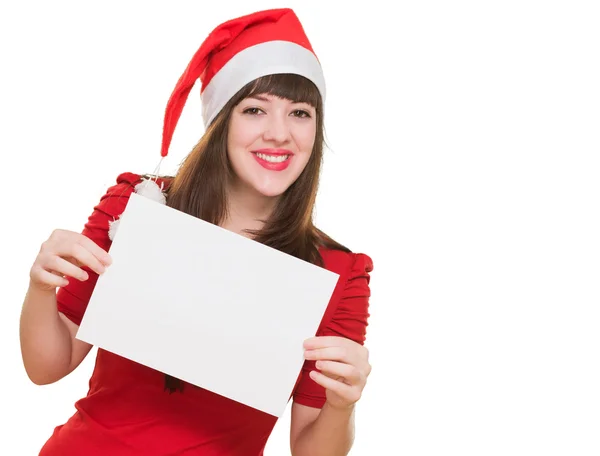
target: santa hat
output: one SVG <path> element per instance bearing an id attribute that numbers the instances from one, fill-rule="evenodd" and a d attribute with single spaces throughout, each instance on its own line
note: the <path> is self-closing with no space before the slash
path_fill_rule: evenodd
<path id="1" fill-rule="evenodd" d="M 247 84 L 260 77 L 273 74 L 289 73 L 304 76 L 315 84 L 324 101 L 325 98 L 325 83 L 321 66 L 298 18 L 292 9 L 285 8 L 260 11 L 225 22 L 215 28 L 208 36 L 194 55 L 178 81 L 168 101 L 165 112 L 161 153 L 161 159 L 167 156 L 174 131 L 190 92 L 199 78 L 201 82 L 202 113 L 205 127 L 209 125 L 230 99 Z M 135 188 L 135 192 L 163 204 L 167 203 L 162 190 L 153 179 L 143 179 Z M 114 240 L 119 220 L 109 221 L 109 239 Z"/>
<path id="2" fill-rule="evenodd" d="M 209 125 L 229 100 L 248 83 L 260 77 L 273 74 L 289 73 L 301 75 L 312 81 L 325 99 L 325 83 L 320 63 L 316 56 L 299 20 L 292 9 L 286 8 L 261 11 L 224 22 L 212 31 L 195 54 L 177 83 L 167 104 L 164 121 L 161 157 L 166 156 L 177 123 L 189 94 L 198 79 L 201 81 L 202 113 L 205 127 Z"/>

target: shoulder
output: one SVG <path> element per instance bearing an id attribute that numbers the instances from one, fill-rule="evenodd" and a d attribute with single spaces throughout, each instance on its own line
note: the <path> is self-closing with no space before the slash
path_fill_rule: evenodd
<path id="1" fill-rule="evenodd" d="M 354 269 L 363 271 L 369 273 L 373 270 L 373 260 L 368 254 L 329 248 L 323 248 L 319 251 L 323 260 L 323 266 L 330 271 L 340 274 Z"/>
<path id="2" fill-rule="evenodd" d="M 136 192 L 136 187 L 152 176 L 138 174 L 131 172 L 123 172 L 117 176 L 113 184 L 105 190 L 104 194 L 100 198 L 87 222 L 86 226 L 88 237 L 92 236 L 94 228 L 97 236 L 102 236 L 104 231 L 108 231 L 108 239 L 97 239 L 105 243 L 113 240 L 118 226 L 118 220 L 124 211 L 133 192 Z M 163 190 L 167 188 L 171 181 L 170 178 L 157 177 L 156 180 L 159 186 L 162 186 Z"/>
<path id="3" fill-rule="evenodd" d="M 111 205 L 115 203 L 119 206 L 126 202 L 132 193 L 136 190 L 136 186 L 141 183 L 146 179 L 150 178 L 150 176 L 131 172 L 123 172 L 117 176 L 114 182 L 106 190 L 100 199 L 100 205 Z M 167 189 L 173 178 L 167 177 L 158 177 L 156 179 L 157 183 L 163 187 L 163 189 Z"/>
<path id="4" fill-rule="evenodd" d="M 355 253 L 347 247 L 335 240 L 320 229 L 316 229 L 316 234 L 320 244 L 319 253 L 323 262 L 323 266 L 327 269 L 339 274 L 349 267 L 363 268 L 369 272 L 373 269 L 373 263 L 371 257 L 364 253 Z"/>
<path id="5" fill-rule="evenodd" d="M 317 233 L 320 241 L 319 253 L 322 261 L 322 267 L 341 276 L 337 286 L 340 286 L 344 282 L 353 278 L 360 277 L 366 278 L 366 285 L 368 285 L 370 280 L 369 273 L 373 271 L 373 260 L 367 253 L 354 252 L 344 245 L 338 242 L 322 231 L 317 229 Z"/>
<path id="6" fill-rule="evenodd" d="M 129 189 L 134 190 L 136 185 L 140 183 L 145 179 L 155 178 L 154 176 L 129 172 L 123 172 L 116 177 L 116 181 L 111 188 L 118 187 L 125 189 Z M 172 177 L 168 176 L 160 176 L 156 178 L 157 183 L 162 184 L 166 190 L 168 187 L 172 180 Z"/>

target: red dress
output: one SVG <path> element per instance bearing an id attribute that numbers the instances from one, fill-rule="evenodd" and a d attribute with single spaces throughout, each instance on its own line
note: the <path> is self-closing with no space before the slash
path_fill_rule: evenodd
<path id="1" fill-rule="evenodd" d="M 98 349 L 94 370 L 90 380 L 88 395 L 75 403 L 76 412 L 66 423 L 57 427 L 40 452 L 40 456 L 190 456 L 195 455 L 260 456 L 278 418 L 193 385 L 185 384 L 183 391 L 170 394 L 164 390 L 164 374 L 102 349 Z M 316 335 L 331 335 L 347 337 L 363 345 L 365 340 L 370 292 L 369 287 L 369 274 L 372 269 L 372 261 L 367 255 L 331 250 L 321 250 L 325 268 L 341 275 Z M 111 242 L 108 236 L 108 221 L 116 219 L 124 210 L 129 197 L 140 178 L 138 174 L 124 173 L 117 178 L 117 183 L 108 189 L 92 213 L 82 232 L 108 252 Z M 72 279 L 67 287 L 60 288 L 57 293 L 58 310 L 79 326 L 98 277 L 93 271 L 86 269 L 91 278 L 84 282 Z M 294 401 L 307 406 L 321 408 L 325 401 L 325 390 L 307 375 L 314 366 L 314 361 L 305 361 L 292 395 Z"/>

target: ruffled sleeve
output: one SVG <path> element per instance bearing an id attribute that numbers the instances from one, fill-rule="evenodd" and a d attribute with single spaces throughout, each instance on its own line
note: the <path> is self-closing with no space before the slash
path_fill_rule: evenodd
<path id="1" fill-rule="evenodd" d="M 369 256 L 359 253 L 345 254 L 350 256 L 350 264 L 345 274 L 341 276 L 343 287 L 339 293 L 335 292 L 329 305 L 322 323 L 316 336 L 336 336 L 348 338 L 362 345 L 365 343 L 369 316 L 370 280 L 370 273 L 373 269 L 373 262 Z M 325 388 L 313 381 L 309 376 L 309 372 L 315 369 L 315 361 L 306 360 L 303 366 L 301 374 L 293 394 L 294 402 L 311 407 L 322 408 L 326 400 Z"/>
<path id="2" fill-rule="evenodd" d="M 112 243 L 108 236 L 109 222 L 115 221 L 124 211 L 130 196 L 140 179 L 139 175 L 131 173 L 124 173 L 118 176 L 116 184 L 107 189 L 94 209 L 81 233 L 94 241 L 97 245 L 107 251 Z M 98 279 L 98 274 L 89 268 L 83 267 L 89 276 L 88 280 L 82 281 L 69 277 L 69 284 L 64 287 L 60 287 L 57 292 L 57 303 L 58 311 L 62 313 L 74 323 L 80 325 L 86 308 Z"/>

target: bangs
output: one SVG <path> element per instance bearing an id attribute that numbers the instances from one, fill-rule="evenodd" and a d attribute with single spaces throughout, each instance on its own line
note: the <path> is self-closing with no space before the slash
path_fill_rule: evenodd
<path id="1" fill-rule="evenodd" d="M 317 109 L 321 108 L 321 98 L 320 93 L 315 84 L 305 77 L 295 74 L 289 74 L 275 74 L 262 77 L 257 79 L 248 85 L 244 91 L 243 98 L 254 95 L 267 94 L 297 102 L 307 103 Z"/>

